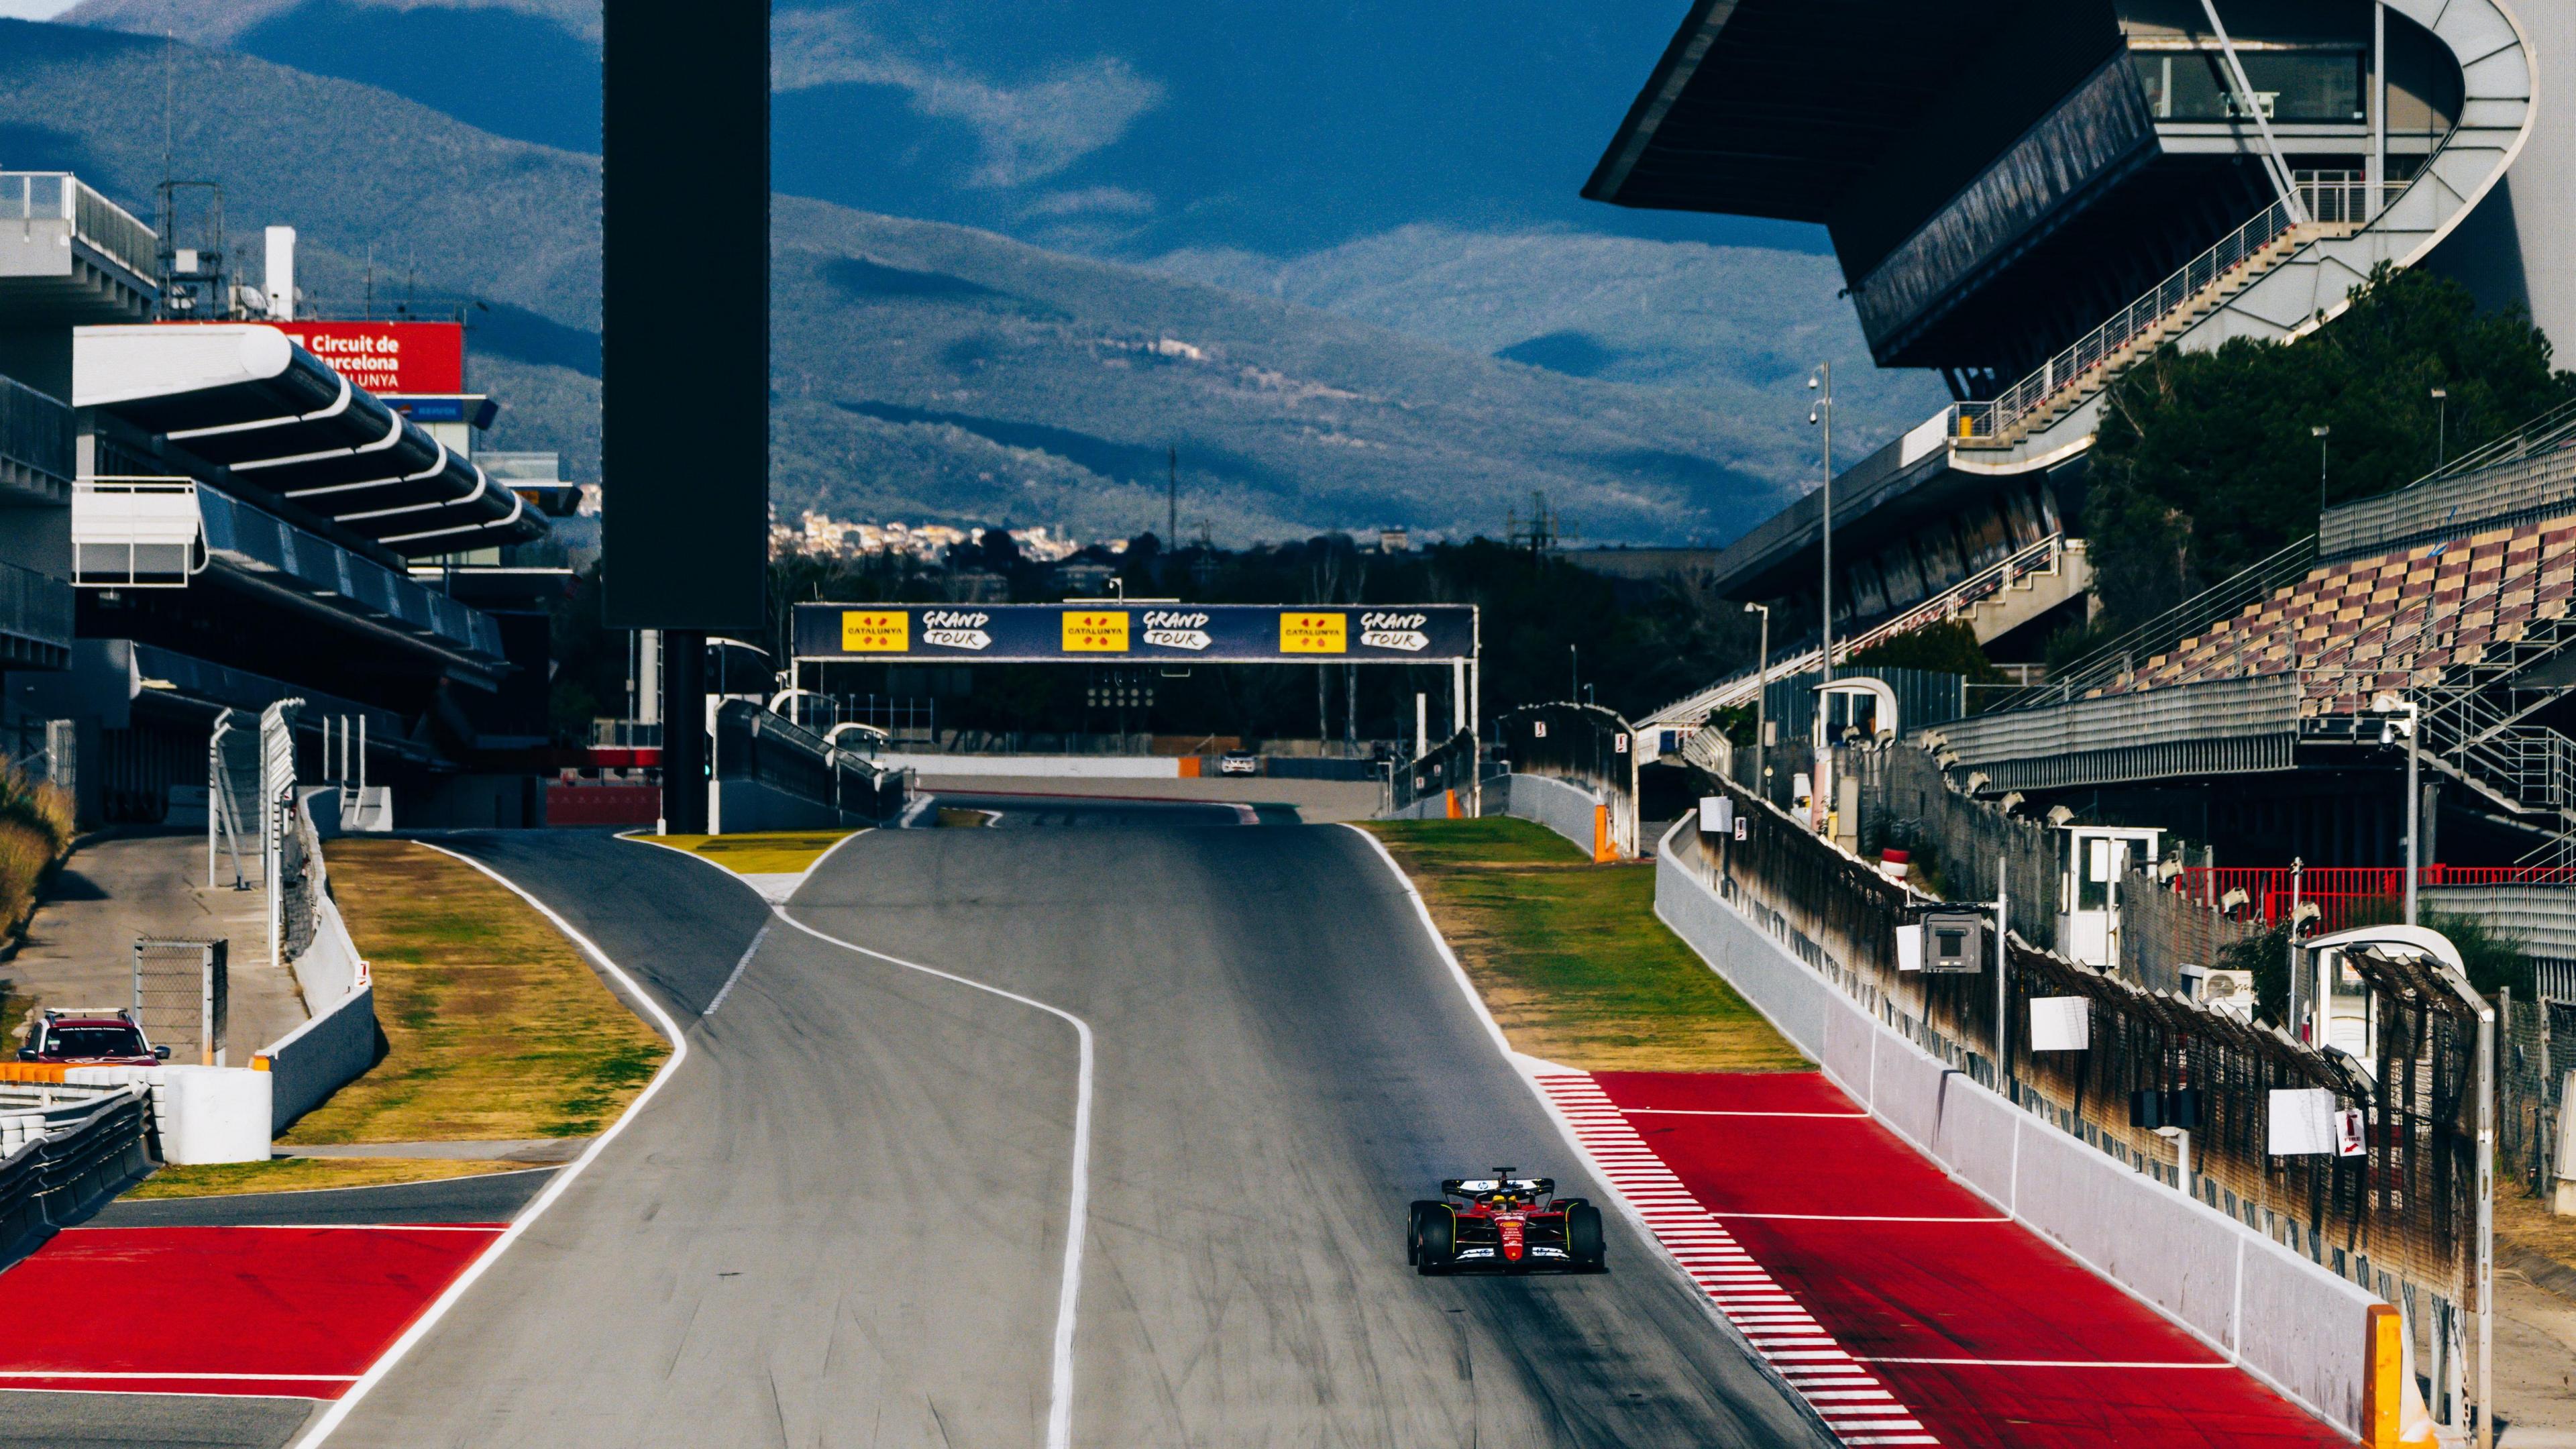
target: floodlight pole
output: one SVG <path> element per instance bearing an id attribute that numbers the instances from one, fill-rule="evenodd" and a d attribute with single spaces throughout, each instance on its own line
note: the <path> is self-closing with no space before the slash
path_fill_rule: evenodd
<path id="1" fill-rule="evenodd" d="M 1997 1077 L 1996 1090 L 2008 1096 L 2009 1058 L 2008 965 L 2009 961 L 2008 888 L 2009 855 L 1999 854 L 1996 902 L 1996 998 L 1997 1002 L 1996 1045 Z"/>
<path id="2" fill-rule="evenodd" d="M 1769 608 L 1762 604 L 1749 602 L 1744 605 L 1746 611 L 1760 615 L 1757 676 L 1753 790 L 1767 801 L 1764 748 L 1767 721 L 1768 645 Z"/>

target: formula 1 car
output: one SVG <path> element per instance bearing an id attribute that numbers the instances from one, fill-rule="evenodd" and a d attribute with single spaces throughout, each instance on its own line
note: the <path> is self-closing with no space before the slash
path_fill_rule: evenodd
<path id="1" fill-rule="evenodd" d="M 1443 1180 L 1443 1199 L 1412 1202 L 1407 1239 L 1407 1258 L 1423 1276 L 1460 1272 L 1601 1272 L 1606 1270 L 1601 1210 L 1580 1197 L 1553 1198 L 1553 1179 L 1515 1177 L 1513 1167 L 1499 1167 L 1487 1178 Z"/>

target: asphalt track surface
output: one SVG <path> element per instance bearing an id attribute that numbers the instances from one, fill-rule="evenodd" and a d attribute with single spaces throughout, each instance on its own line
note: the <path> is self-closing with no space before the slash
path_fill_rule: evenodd
<path id="1" fill-rule="evenodd" d="M 1808 1445 L 1828 1442 L 1674 1275 L 1613 1220 L 1607 1277 L 1423 1280 L 1401 1258 L 1404 1206 L 1438 1177 L 1507 1163 L 1587 1189 L 1555 1129 L 1465 1003 L 1397 884 L 1364 841 L 1347 830 L 1164 827 L 1110 830 L 927 830 L 871 833 L 830 857 L 789 909 L 818 930 L 1058 1005 L 1090 1022 L 1098 1043 L 1090 1209 L 1075 1345 L 1071 1442 L 1081 1445 Z M 669 1085 L 351 1412 L 332 1445 L 1015 1445 L 1042 1443 L 1069 1183 L 1076 1039 L 1056 1016 L 773 927 L 716 1014 L 702 1016 L 765 920 L 754 894 L 698 861 L 600 837 L 532 833 L 449 839 L 550 902 L 683 1015 L 692 1052 Z"/>

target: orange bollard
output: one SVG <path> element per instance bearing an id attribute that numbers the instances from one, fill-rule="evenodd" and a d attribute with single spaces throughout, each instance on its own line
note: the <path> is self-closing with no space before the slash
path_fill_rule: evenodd
<path id="1" fill-rule="evenodd" d="M 1453 788 L 1446 791 L 1446 818 L 1454 820 L 1462 818 L 1456 792 Z"/>
<path id="2" fill-rule="evenodd" d="M 1609 809 L 1607 805 L 1596 805 L 1594 856 L 1595 863 L 1613 863 L 1617 858 L 1615 845 L 1611 833 L 1609 819 Z"/>
<path id="3" fill-rule="evenodd" d="M 2400 1409 L 2403 1402 L 2403 1323 L 2398 1308 L 2376 1302 L 2368 1307 L 2366 1336 L 2362 1442 L 2366 1449 L 2397 1449 L 2401 1427 Z"/>

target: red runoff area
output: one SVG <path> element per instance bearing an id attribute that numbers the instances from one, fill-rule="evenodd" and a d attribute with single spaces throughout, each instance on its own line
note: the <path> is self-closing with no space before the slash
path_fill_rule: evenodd
<path id="1" fill-rule="evenodd" d="M 2101 1446 L 2348 1446 L 2350 1442 L 2228 1363 L 2219 1353 L 2081 1265 L 1947 1175 L 1874 1120 L 1820 1074 L 1612 1073 L 1594 1077 L 1635 1131 L 1722 1225 L 1851 1354 L 1866 1363 L 1944 1444 L 2022 1449 L 2097 1449 Z"/>
<path id="2" fill-rule="evenodd" d="M 0 1340 L 0 1388 L 338 1398 L 502 1230 L 500 1225 L 463 1226 L 82 1228 L 64 1231 L 0 1276 L 0 1318 L 13 1326 Z"/>

